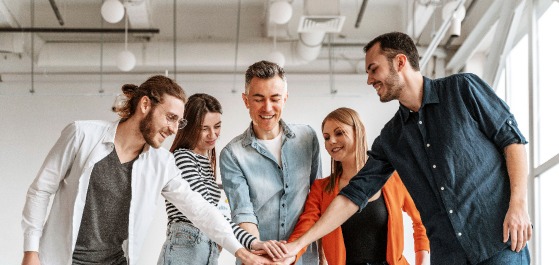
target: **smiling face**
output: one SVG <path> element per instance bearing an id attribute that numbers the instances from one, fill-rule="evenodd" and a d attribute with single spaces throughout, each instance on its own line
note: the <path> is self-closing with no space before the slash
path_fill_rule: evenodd
<path id="1" fill-rule="evenodd" d="M 353 128 L 349 125 L 342 123 L 330 119 L 325 121 L 323 127 L 322 131 L 325 142 L 325 147 L 327 151 L 334 161 L 343 162 L 351 162 L 355 161 L 356 150 L 356 146 L 355 135 Z"/>
<path id="2" fill-rule="evenodd" d="M 155 106 L 152 104 L 148 113 L 140 122 L 140 131 L 146 143 L 155 148 L 159 148 L 167 137 L 176 133 L 178 129 L 178 124 L 176 121 L 182 119 L 184 111 L 184 103 L 181 99 L 168 95 L 164 95 L 161 103 Z"/>
<path id="3" fill-rule="evenodd" d="M 221 126 L 221 114 L 217 112 L 209 112 L 204 115 L 200 133 L 200 137 L 193 151 L 198 154 L 208 156 L 210 150 L 214 149 L 217 140 L 220 134 Z"/>
<path id="4" fill-rule="evenodd" d="M 266 79 L 255 77 L 251 80 L 247 93 L 243 93 L 243 100 L 252 120 L 252 126 L 257 138 L 262 139 L 272 139 L 279 134 L 280 131 L 279 122 L 281 118 L 282 111 L 288 96 L 284 81 L 277 75 L 272 78 Z"/>
<path id="5" fill-rule="evenodd" d="M 394 63 L 395 59 L 389 60 L 380 48 L 380 43 L 377 43 L 367 51 L 365 60 L 366 64 L 366 70 L 368 75 L 367 84 L 372 85 L 375 89 L 379 97 L 381 102 L 387 102 L 399 98 L 404 86 L 398 71 L 395 70 Z"/>

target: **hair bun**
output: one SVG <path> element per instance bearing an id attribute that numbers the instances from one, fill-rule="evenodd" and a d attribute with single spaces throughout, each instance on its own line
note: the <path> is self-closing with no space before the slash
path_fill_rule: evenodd
<path id="1" fill-rule="evenodd" d="M 125 94 L 133 94 L 139 87 L 137 85 L 131 84 L 126 84 L 122 86 L 122 92 Z"/>

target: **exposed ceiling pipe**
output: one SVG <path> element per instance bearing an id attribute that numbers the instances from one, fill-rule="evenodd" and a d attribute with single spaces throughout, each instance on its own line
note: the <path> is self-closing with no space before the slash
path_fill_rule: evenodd
<path id="1" fill-rule="evenodd" d="M 449 28 L 452 20 L 453 19 L 453 15 L 449 15 L 443 22 L 426 51 L 425 54 L 423 54 L 421 59 L 419 63 L 421 71 L 425 71 L 425 68 L 438 44 L 439 44 Z M 456 8 L 454 9 L 453 13 L 457 11 L 457 9 L 466 1 L 464 0 L 458 0 L 456 4 Z"/>
<path id="2" fill-rule="evenodd" d="M 299 33 L 299 39 L 295 41 L 278 42 L 278 46 L 281 43 L 284 47 L 288 46 L 292 47 L 288 53 L 283 55 L 287 58 L 286 59 L 285 65 L 294 65 L 306 63 L 317 59 L 317 58 L 320 53 L 322 45 L 326 32 L 324 31 L 306 31 Z M 305 0 L 304 4 L 305 16 L 339 15 L 339 0 Z M 269 24 L 273 23 L 270 18 L 270 13 L 268 10 L 267 15 L 267 23 Z M 289 23 L 295 23 L 299 24 L 301 23 L 294 18 L 292 18 Z M 272 51 L 270 47 L 268 53 Z M 273 34 L 267 33 L 268 36 Z"/>
<path id="3" fill-rule="evenodd" d="M 90 67 L 99 67 L 99 43 L 45 43 L 38 54 L 37 66 L 47 68 L 52 67 L 70 70 L 78 70 Z M 225 67 L 230 68 L 234 63 L 235 47 L 229 43 L 205 42 L 198 43 L 177 43 L 177 67 L 181 68 L 190 67 Z M 168 68 L 173 66 L 173 42 L 149 42 L 147 43 L 129 43 L 128 48 L 137 58 L 136 68 L 147 67 L 163 67 Z M 286 61 L 286 65 L 299 65 L 308 63 L 308 58 L 318 57 L 320 49 L 316 53 L 316 48 L 295 42 L 279 42 L 276 46 L 277 50 L 284 54 Z M 263 42 L 240 42 L 238 48 L 238 67 L 246 67 L 253 63 L 267 58 L 273 46 L 271 41 Z M 122 49 L 122 43 L 104 43 L 104 58 L 115 58 Z M 112 60 L 105 60 L 105 66 L 109 67 L 116 66 L 116 62 Z M 301 56 L 301 52 L 307 57 Z"/>
<path id="4" fill-rule="evenodd" d="M 416 5 L 416 1 L 413 1 L 409 4 L 412 5 L 412 17 L 411 22 L 408 22 L 407 31 L 409 35 L 415 39 L 419 38 L 428 22 L 431 18 L 437 6 L 433 4 L 420 5 Z"/>
<path id="5" fill-rule="evenodd" d="M 1 27 L 0 32 L 21 32 L 44 33 L 124 33 L 126 29 L 122 28 L 49 28 L 33 27 L 13 28 L 9 28 Z M 128 29 L 128 33 L 144 33 L 157 34 L 161 31 L 156 28 L 137 28 L 135 29 Z"/>
<path id="6" fill-rule="evenodd" d="M 363 0 L 363 1 L 358 14 L 355 25 L 355 28 L 359 28 L 359 26 L 361 22 L 363 15 L 367 5 L 368 0 Z"/>
<path id="7" fill-rule="evenodd" d="M 62 26 L 64 25 L 64 21 L 61 15 L 57 5 L 55 1 L 56 0 L 49 0 L 51 6 L 60 25 Z"/>

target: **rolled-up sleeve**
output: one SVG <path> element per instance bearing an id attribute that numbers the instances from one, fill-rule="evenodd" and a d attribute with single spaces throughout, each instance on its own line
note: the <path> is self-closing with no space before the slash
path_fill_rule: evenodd
<path id="1" fill-rule="evenodd" d="M 518 128 L 518 124 L 506 103 L 497 96 L 489 85 L 477 76 L 472 74 L 464 74 L 467 84 L 466 89 L 460 92 L 468 94 L 463 95 L 469 112 L 478 124 L 480 130 L 502 151 L 507 146 L 515 143 L 526 144 L 527 141 Z"/>
<path id="2" fill-rule="evenodd" d="M 225 147 L 220 154 L 220 172 L 224 190 L 229 201 L 231 212 L 231 216 L 234 223 L 253 223 L 258 225 L 258 221 L 254 211 L 254 207 L 250 199 L 250 193 L 246 177 L 241 169 L 237 160 L 234 155 L 228 147 Z"/>
<path id="3" fill-rule="evenodd" d="M 389 163 L 380 159 L 379 154 L 382 154 L 380 147 L 376 142 L 380 139 L 378 137 L 368 153 L 369 157 L 365 165 L 351 180 L 348 185 L 341 190 L 339 194 L 345 196 L 359 207 L 359 212 L 366 206 L 370 197 L 381 189 L 391 175 L 394 169 Z"/>

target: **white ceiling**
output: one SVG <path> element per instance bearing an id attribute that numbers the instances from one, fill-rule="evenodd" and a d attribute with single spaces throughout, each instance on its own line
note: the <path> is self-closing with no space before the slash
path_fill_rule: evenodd
<path id="1" fill-rule="evenodd" d="M 364 0 L 290 0 L 294 14 L 287 24 L 274 27 L 267 16 L 271 0 L 193 0 L 183 1 L 163 0 L 132 0 L 131 7 L 142 3 L 146 8 L 129 9 L 131 29 L 157 29 L 160 33 L 129 33 L 129 48 L 135 55 L 138 61 L 132 72 L 145 72 L 171 70 L 176 66 L 179 73 L 215 73 L 242 72 L 247 65 L 257 60 L 264 59 L 274 50 L 274 32 L 277 37 L 275 48 L 285 53 L 286 67 L 291 73 L 329 73 L 331 69 L 337 73 L 355 73 L 363 70 L 363 60 L 362 46 L 376 36 L 389 31 L 401 31 L 412 35 L 410 30 L 415 26 L 418 33 L 416 40 L 421 53 L 428 47 L 444 21 L 441 15 L 442 6 L 450 0 L 368 0 L 359 28 L 355 27 L 357 16 Z M 32 63 L 29 55 L 33 53 L 34 71 L 56 73 L 74 73 L 99 72 L 103 61 L 103 73 L 120 72 L 115 66 L 115 57 L 124 47 L 124 33 L 35 33 L 32 39 L 30 33 L 0 32 L 0 74 L 4 76 L 29 73 Z M 77 28 L 103 30 L 124 28 L 124 20 L 115 24 L 104 22 L 99 14 L 103 0 L 49 0 L 55 3 L 64 22 L 61 27 L 48 0 L 0 0 L 0 27 L 4 29 L 34 28 L 38 29 L 45 28 L 68 30 Z M 341 32 L 325 36 L 317 58 L 309 61 L 302 60 L 297 54 L 295 47 L 300 37 L 297 30 L 300 17 L 310 10 L 304 6 L 317 3 L 327 6 L 334 5 L 346 19 Z M 434 53 L 448 61 L 482 19 L 492 3 L 500 0 L 464 0 L 467 13 L 462 25 L 461 37 L 450 39 L 446 33 Z M 488 49 L 478 41 L 468 52 Z M 490 44 L 495 33 L 491 32 L 479 38 Z M 501 0 L 504 8 L 511 5 L 509 0 Z M 414 11 L 416 21 L 424 21 L 425 27 L 421 28 L 420 22 L 413 23 Z M 237 29 L 237 18 L 240 13 L 240 27 Z M 176 22 L 174 15 L 176 2 Z M 35 48 L 31 49 L 31 40 Z"/>

